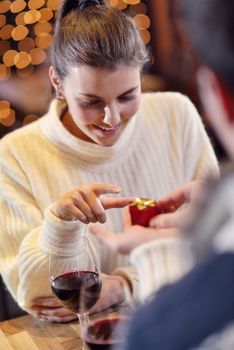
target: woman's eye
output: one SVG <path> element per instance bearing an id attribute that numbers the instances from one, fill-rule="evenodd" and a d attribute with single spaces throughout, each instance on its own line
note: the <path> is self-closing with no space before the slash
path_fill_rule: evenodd
<path id="1" fill-rule="evenodd" d="M 87 107 L 98 106 L 100 103 L 100 101 L 82 101 L 81 104 L 83 107 Z"/>
<path id="2" fill-rule="evenodd" d="M 138 96 L 134 95 L 127 95 L 125 96 L 121 96 L 119 99 L 119 100 L 124 102 L 125 101 L 129 101 L 134 99 Z"/>

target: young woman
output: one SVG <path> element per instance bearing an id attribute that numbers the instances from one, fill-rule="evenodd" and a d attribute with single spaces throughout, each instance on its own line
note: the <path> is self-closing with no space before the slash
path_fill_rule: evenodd
<path id="1" fill-rule="evenodd" d="M 123 230 L 122 211 L 116 208 L 130 203 L 128 197 L 158 197 L 188 181 L 203 177 L 209 172 L 218 173 L 217 161 L 197 111 L 187 98 L 177 93 L 163 93 L 141 94 L 140 77 L 141 71 L 148 58 L 146 49 L 131 19 L 116 9 L 104 5 L 104 1 L 86 1 L 68 0 L 63 2 L 58 12 L 51 52 L 51 65 L 49 74 L 57 96 L 52 102 L 48 113 L 38 121 L 4 137 L 0 144 L 0 199 L 1 241 L 0 271 L 11 293 L 23 309 L 52 321 L 67 321 L 75 316 L 60 307 L 52 296 L 48 279 L 48 254 L 50 245 L 56 246 L 58 253 L 74 246 L 85 225 L 91 222 L 106 222 L 105 227 L 116 232 Z M 137 275 L 128 264 L 128 257 L 115 253 L 100 244 L 92 237 L 104 274 L 101 301 L 104 307 L 108 305 L 108 295 L 116 295 L 116 301 L 123 301 L 122 284 L 125 279 L 135 294 L 137 286 Z M 121 198 L 110 198 L 102 195 L 108 193 L 118 193 L 121 187 Z M 104 209 L 116 207 L 106 213 Z"/>

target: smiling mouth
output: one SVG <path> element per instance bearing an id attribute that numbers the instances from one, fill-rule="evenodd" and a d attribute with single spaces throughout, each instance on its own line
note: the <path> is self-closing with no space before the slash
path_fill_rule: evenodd
<path id="1" fill-rule="evenodd" d="M 113 133 L 117 131 L 119 129 L 120 125 L 121 124 L 118 124 L 114 127 L 110 127 L 104 126 L 94 125 L 95 128 L 105 133 Z"/>

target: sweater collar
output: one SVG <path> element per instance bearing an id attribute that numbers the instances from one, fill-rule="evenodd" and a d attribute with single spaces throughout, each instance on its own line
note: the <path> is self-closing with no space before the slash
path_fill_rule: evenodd
<path id="1" fill-rule="evenodd" d="M 139 137 L 139 119 L 136 115 L 130 119 L 119 139 L 113 146 L 104 146 L 79 139 L 70 133 L 64 126 L 61 121 L 61 118 L 67 106 L 65 101 L 54 99 L 51 103 L 49 110 L 46 116 L 45 116 L 42 128 L 46 137 L 63 152 L 68 153 L 80 161 L 84 161 L 88 163 L 97 164 L 105 163 L 106 161 L 111 162 L 115 162 L 126 154 Z"/>

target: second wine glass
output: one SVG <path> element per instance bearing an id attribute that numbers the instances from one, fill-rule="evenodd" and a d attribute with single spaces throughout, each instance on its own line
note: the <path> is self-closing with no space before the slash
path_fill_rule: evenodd
<path id="1" fill-rule="evenodd" d="M 49 260 L 50 279 L 51 287 L 54 294 L 63 306 L 68 309 L 77 314 L 79 319 L 82 333 L 88 318 L 88 312 L 96 303 L 99 297 L 101 289 L 101 275 L 99 265 L 91 245 L 87 237 L 82 235 L 79 240 L 76 246 L 72 248 L 69 253 L 65 252 L 62 255 L 57 253 L 52 247 L 50 251 L 50 262 Z"/>

